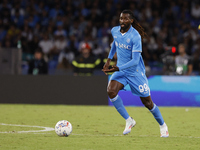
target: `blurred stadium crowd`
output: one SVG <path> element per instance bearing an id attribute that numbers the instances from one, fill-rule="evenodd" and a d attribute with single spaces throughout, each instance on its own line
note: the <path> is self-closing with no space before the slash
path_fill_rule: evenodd
<path id="1" fill-rule="evenodd" d="M 175 60 L 173 58 L 179 54 L 177 48 L 180 43 L 184 44 L 187 55 L 192 58 L 193 74 L 199 75 L 200 65 L 200 31 L 198 27 L 200 23 L 200 0 L 111 0 L 0 0 L 0 47 L 6 48 L 17 47 L 22 49 L 22 58 L 23 62 L 22 69 L 26 70 L 29 63 L 34 57 L 35 52 L 40 50 L 44 53 L 44 58 L 48 65 L 49 73 L 57 73 L 59 69 L 63 72 L 73 73 L 73 67 L 82 67 L 76 60 L 80 57 L 83 48 L 87 48 L 95 61 L 91 68 L 97 68 L 96 74 L 100 73 L 101 68 L 104 63 L 104 60 L 107 56 L 110 49 L 110 45 L 112 41 L 111 30 L 112 27 L 118 25 L 119 16 L 122 10 L 129 9 L 133 11 L 136 19 L 145 29 L 149 37 L 143 41 L 143 58 L 146 66 L 147 74 L 169 74 L 174 71 L 172 67 L 170 71 L 170 65 L 174 65 Z M 173 57 L 171 61 L 166 57 L 170 55 Z M 174 53 L 169 52 L 175 46 Z"/>

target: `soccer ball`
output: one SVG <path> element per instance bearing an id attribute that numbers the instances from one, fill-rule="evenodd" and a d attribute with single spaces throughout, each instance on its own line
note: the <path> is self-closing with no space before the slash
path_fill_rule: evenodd
<path id="1" fill-rule="evenodd" d="M 70 135 L 72 131 L 72 126 L 70 122 L 66 120 L 61 120 L 63 121 L 58 121 L 56 125 L 55 126 L 55 131 L 58 136 L 63 137 L 65 136 L 66 137 Z"/>

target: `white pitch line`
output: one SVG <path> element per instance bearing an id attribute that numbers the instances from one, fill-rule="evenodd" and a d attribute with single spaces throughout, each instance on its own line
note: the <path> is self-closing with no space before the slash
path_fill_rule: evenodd
<path id="1" fill-rule="evenodd" d="M 36 132 L 40 132 L 53 131 L 54 129 L 55 128 L 48 127 L 38 126 L 24 125 L 10 124 L 0 123 L 0 125 L 13 126 L 26 127 L 39 128 L 43 128 L 43 130 L 35 130 L 23 131 L 19 131 L 11 132 L 13 131 L 4 132 L 0 132 L 1 133 L 25 133 Z"/>

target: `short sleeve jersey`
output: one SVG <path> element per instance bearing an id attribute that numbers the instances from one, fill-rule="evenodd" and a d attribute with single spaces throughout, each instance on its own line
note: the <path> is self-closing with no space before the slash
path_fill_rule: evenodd
<path id="1" fill-rule="evenodd" d="M 114 40 L 112 45 L 110 54 L 109 54 L 108 58 L 112 59 L 113 56 L 116 51 L 117 53 L 117 66 L 119 67 L 125 64 L 133 59 L 132 54 L 132 53 L 137 52 L 142 52 L 142 44 L 141 37 L 137 30 L 135 29 L 131 26 L 129 30 L 124 34 L 123 35 L 120 31 L 121 26 L 117 26 L 112 28 L 111 32 Z M 145 74 L 145 68 L 142 56 L 140 55 L 139 63 L 136 65 L 131 66 L 123 70 L 122 71 L 128 75 L 136 76 L 140 74 Z"/>

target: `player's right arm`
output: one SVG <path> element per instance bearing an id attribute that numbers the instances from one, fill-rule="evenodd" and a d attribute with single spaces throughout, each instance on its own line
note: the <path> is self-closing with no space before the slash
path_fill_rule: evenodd
<path id="1" fill-rule="evenodd" d="M 113 41 L 111 45 L 111 49 L 109 53 L 108 58 L 106 62 L 103 67 L 102 71 L 107 75 L 107 73 L 105 72 L 109 71 L 109 69 L 110 63 L 116 51 L 116 47 L 115 42 L 113 39 Z M 115 28 L 117 27 L 113 27 L 111 30 L 111 33 L 113 37 L 113 35 L 114 28 Z M 114 39 L 114 36 L 113 38 Z"/>
<path id="2" fill-rule="evenodd" d="M 108 58 L 106 62 L 103 67 L 102 71 L 107 75 L 106 71 L 110 70 L 108 69 L 110 65 L 110 63 L 116 51 L 116 49 L 115 42 L 113 41 L 110 52 L 109 53 Z"/>

